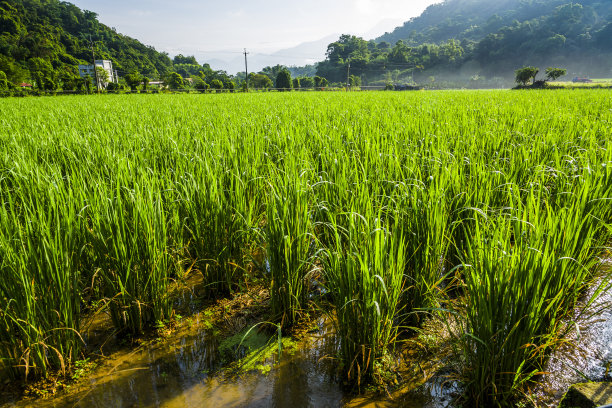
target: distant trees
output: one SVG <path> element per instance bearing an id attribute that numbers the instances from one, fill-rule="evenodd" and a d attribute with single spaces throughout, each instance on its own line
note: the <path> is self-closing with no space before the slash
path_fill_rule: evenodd
<path id="1" fill-rule="evenodd" d="M 55 83 L 53 79 L 54 77 L 54 71 L 53 67 L 50 62 L 42 58 L 36 57 L 28 60 L 28 67 L 30 72 L 30 76 L 33 80 L 36 86 L 40 90 L 53 90 Z"/>
<path id="2" fill-rule="evenodd" d="M 286 69 L 282 69 L 277 75 L 276 80 L 276 88 L 282 89 L 285 90 L 290 90 L 292 87 L 292 81 L 290 72 Z"/>
<path id="3" fill-rule="evenodd" d="M 193 56 L 189 57 L 184 57 L 180 55 L 174 58 L 174 70 L 185 78 L 188 77 L 193 77 L 197 75 L 202 72 L 203 66 L 199 65 Z M 180 61 L 182 62 L 175 62 Z"/>
<path id="4" fill-rule="evenodd" d="M 4 90 L 8 89 L 8 82 L 6 74 L 2 71 L 0 71 L 0 90 Z"/>
<path id="5" fill-rule="evenodd" d="M 97 66 L 95 67 L 96 71 L 96 76 L 98 83 L 98 89 L 107 85 L 109 81 L 109 77 L 108 73 L 104 68 Z"/>
<path id="6" fill-rule="evenodd" d="M 11 57 L 0 53 L 0 71 L 3 71 L 5 74 L 9 83 L 19 83 L 24 81 L 27 76 L 27 71 L 21 66 Z M 2 39 L 0 34 L 0 44 Z"/>
<path id="7" fill-rule="evenodd" d="M 175 64 L 199 65 L 195 57 L 193 56 L 183 56 L 182 54 L 178 54 L 178 55 L 174 57 L 173 62 Z"/>
<path id="8" fill-rule="evenodd" d="M 565 69 L 550 67 L 546 69 L 546 79 L 552 81 L 554 81 L 559 78 L 567 74 L 567 70 Z"/>
<path id="9" fill-rule="evenodd" d="M 78 86 L 79 82 L 81 78 L 71 70 L 66 69 L 61 72 L 59 76 L 59 82 L 60 80 L 62 90 L 71 91 L 75 90 Z"/>
<path id="10" fill-rule="evenodd" d="M 58 89 L 58 85 L 57 84 L 52 77 L 48 76 L 47 76 L 43 78 L 42 87 L 42 89 L 46 91 L 54 91 Z"/>
<path id="11" fill-rule="evenodd" d="M 175 72 L 171 72 L 168 78 L 166 83 L 169 88 L 173 90 L 179 89 L 183 89 L 184 87 L 184 82 L 183 78 L 179 73 Z"/>
<path id="12" fill-rule="evenodd" d="M 314 84 L 316 88 L 320 88 L 327 87 L 328 85 L 328 81 L 326 78 L 319 76 L 315 76 L 314 79 Z"/>
<path id="13" fill-rule="evenodd" d="M 274 80 L 274 86 L 278 88 L 279 88 L 278 84 L 275 82 L 277 77 L 280 72 L 287 69 L 287 67 L 286 66 L 277 64 L 277 65 L 272 67 L 268 66 L 262 69 L 259 73 L 267 76 L 272 80 Z"/>
<path id="14" fill-rule="evenodd" d="M 536 77 L 539 72 L 538 68 L 530 66 L 524 67 L 515 71 L 515 81 L 522 86 L 526 86 L 530 82 L 536 83 L 535 82 Z"/>
<path id="15" fill-rule="evenodd" d="M 350 63 L 350 72 L 357 77 L 367 79 L 376 78 L 380 79 L 395 69 L 400 69 L 404 76 L 411 75 L 415 67 L 422 66 L 426 69 L 442 67 L 448 69 L 455 69 L 465 62 L 468 55 L 462 43 L 452 38 L 437 44 L 423 44 L 412 46 L 406 41 L 400 40 L 392 47 L 386 42 L 367 41 L 360 37 L 348 35 L 343 35 L 335 42 L 328 45 L 326 60 L 318 64 L 316 75 L 327 78 L 332 82 L 345 83 L 347 71 Z"/>
<path id="16" fill-rule="evenodd" d="M 79 89 L 84 90 L 88 93 L 90 93 L 92 89 L 93 79 L 89 75 L 85 75 L 81 80 L 79 85 Z"/>
<path id="17" fill-rule="evenodd" d="M 194 89 L 199 90 L 197 91 L 203 92 L 207 91 L 210 87 L 203 79 L 201 76 L 197 76 L 193 78 L 193 85 Z"/>
<path id="18" fill-rule="evenodd" d="M 293 78 L 292 82 L 294 83 L 292 84 L 294 89 L 298 89 L 301 88 L 301 83 L 300 78 Z"/>
<path id="19" fill-rule="evenodd" d="M 315 86 L 314 78 L 310 77 L 301 77 L 300 79 L 299 77 L 300 87 L 303 88 L 314 88 Z"/>
<path id="20" fill-rule="evenodd" d="M 222 81 L 218 79 L 213 79 L 210 83 L 210 87 L 213 89 L 218 90 L 222 90 L 224 87 L 224 85 Z"/>
<path id="21" fill-rule="evenodd" d="M 267 75 L 263 74 L 250 74 L 249 77 L 249 83 L 252 88 L 259 89 L 265 89 L 270 88 L 274 85 L 273 84 L 271 80 Z"/>
<path id="22" fill-rule="evenodd" d="M 547 81 L 553 81 L 567 74 L 567 69 L 549 67 L 545 70 L 546 74 L 545 80 L 536 81 L 536 77 L 539 72 L 539 68 L 531 66 L 527 66 L 522 68 L 515 71 L 515 81 L 521 86 L 526 87 L 530 82 L 532 87 L 539 87 L 537 88 L 545 87 Z"/>
<path id="23" fill-rule="evenodd" d="M 125 76 L 125 81 L 132 91 L 135 91 L 140 84 L 142 83 L 143 79 L 142 75 L 138 72 L 136 71 L 132 71 Z"/>

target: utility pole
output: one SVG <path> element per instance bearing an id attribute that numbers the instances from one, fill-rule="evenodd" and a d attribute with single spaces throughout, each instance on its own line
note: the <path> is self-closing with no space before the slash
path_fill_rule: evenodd
<path id="1" fill-rule="evenodd" d="M 246 76 L 245 77 L 246 89 L 247 93 L 249 89 L 248 76 L 249 75 L 248 70 L 247 55 L 249 54 L 246 49 L 247 48 L 244 48 L 245 66 L 245 72 Z"/>
<path id="2" fill-rule="evenodd" d="M 348 60 L 347 78 L 347 92 L 350 88 L 350 57 Z"/>
<path id="3" fill-rule="evenodd" d="M 89 38 L 90 39 L 90 43 L 92 54 L 92 60 L 94 73 L 95 83 L 97 93 L 99 93 L 99 84 L 98 75 L 96 67 L 95 58 L 94 43 L 91 38 L 91 34 Z"/>

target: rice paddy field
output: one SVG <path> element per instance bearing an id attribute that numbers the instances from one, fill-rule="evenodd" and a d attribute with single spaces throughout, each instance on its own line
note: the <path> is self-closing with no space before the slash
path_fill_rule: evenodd
<path id="1" fill-rule="evenodd" d="M 355 392 L 386 382 L 404 344 L 431 325 L 439 325 L 451 350 L 445 368 L 459 386 L 459 404 L 482 407 L 525 404 L 556 349 L 566 346 L 578 314 L 591 312 L 597 296 L 608 289 L 609 270 L 604 267 L 612 234 L 612 95 L 609 90 L 479 91 L 193 95 L 120 95 L 6 99 L 0 101 L 0 377 L 14 383 L 74 372 L 88 356 L 88 337 L 84 335 L 83 320 L 94 312 L 107 316 L 113 336 L 135 338 L 177 319 L 174 288 L 197 274 L 204 289 L 199 296 L 211 300 L 235 298 L 257 286 L 266 293 L 265 320 L 250 331 L 271 330 L 279 343 L 319 312 L 328 317 L 337 343 L 325 357 L 334 360 L 339 383 Z"/>
<path id="2" fill-rule="evenodd" d="M 608 88 L 612 87 L 612 79 L 608 78 L 603 78 L 599 79 L 591 79 L 592 82 L 588 83 L 584 83 L 568 81 L 556 81 L 549 83 L 554 87 L 560 87 L 572 89 L 579 88 Z"/>

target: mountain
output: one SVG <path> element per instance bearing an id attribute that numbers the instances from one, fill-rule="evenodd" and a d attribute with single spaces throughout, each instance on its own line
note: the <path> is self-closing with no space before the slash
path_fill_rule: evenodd
<path id="1" fill-rule="evenodd" d="M 325 59 L 328 45 L 337 39 L 341 35 L 337 33 L 328 35 L 323 38 L 317 40 L 305 42 L 292 47 L 283 49 L 269 53 L 253 53 L 249 54 L 248 59 L 249 71 L 254 72 L 261 71 L 264 67 L 280 65 L 291 67 L 300 67 L 309 66 Z M 225 70 L 231 73 L 244 72 L 244 56 L 239 54 L 235 51 L 219 51 L 218 53 L 212 52 L 205 54 L 195 54 L 199 60 L 206 61 L 213 67 Z M 385 19 L 378 22 L 366 31 L 356 35 L 369 39 L 378 37 L 380 33 L 392 27 L 396 27 L 402 23 L 403 19 Z"/>
<path id="2" fill-rule="evenodd" d="M 332 34 L 318 40 L 301 43 L 296 46 L 269 53 L 250 53 L 248 56 L 248 67 L 250 72 L 256 72 L 261 71 L 264 67 L 280 65 L 291 66 L 303 66 L 313 64 L 324 59 L 326 50 L 328 44 L 338 38 L 339 34 Z M 244 56 L 236 51 L 232 52 L 228 51 L 219 51 L 218 53 L 212 52 L 205 54 L 196 54 L 197 59 L 207 61 L 212 67 L 225 70 L 231 73 L 244 72 L 245 68 L 244 60 Z M 227 58 L 228 55 L 232 57 Z"/>
<path id="3" fill-rule="evenodd" d="M 429 7 L 419 16 L 411 19 L 395 29 L 369 42 L 355 36 L 343 36 L 329 46 L 331 51 L 325 61 L 318 64 L 318 74 L 334 81 L 345 81 L 350 59 L 351 73 L 366 83 L 379 80 L 407 82 L 413 78 L 450 78 L 513 77 L 514 70 L 526 65 L 564 67 L 570 74 L 612 77 L 612 0 L 447 0 Z"/>
<path id="4" fill-rule="evenodd" d="M 0 0 L 0 71 L 4 71 L 10 81 L 16 83 L 32 77 L 34 72 L 55 81 L 62 80 L 58 77 L 73 77 L 77 75 L 77 65 L 81 63 L 91 63 L 92 53 L 89 39 L 94 40 L 95 59 L 110 59 L 121 76 L 135 69 L 151 78 L 159 78 L 173 69 L 173 63 L 167 54 L 158 52 L 152 47 L 147 46 L 132 38 L 121 34 L 99 22 L 95 13 L 82 10 L 70 3 L 57 0 Z"/>

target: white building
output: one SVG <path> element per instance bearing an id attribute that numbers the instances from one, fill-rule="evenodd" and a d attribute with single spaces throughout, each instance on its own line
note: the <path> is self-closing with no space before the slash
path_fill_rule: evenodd
<path id="1" fill-rule="evenodd" d="M 95 60 L 95 66 L 102 68 L 107 72 L 108 77 L 108 81 L 101 82 L 99 86 L 106 87 L 110 82 L 117 83 L 118 79 L 116 73 L 113 69 L 112 61 L 108 60 Z M 81 78 L 88 76 L 93 79 L 95 79 L 94 65 L 79 65 L 79 74 Z"/>

